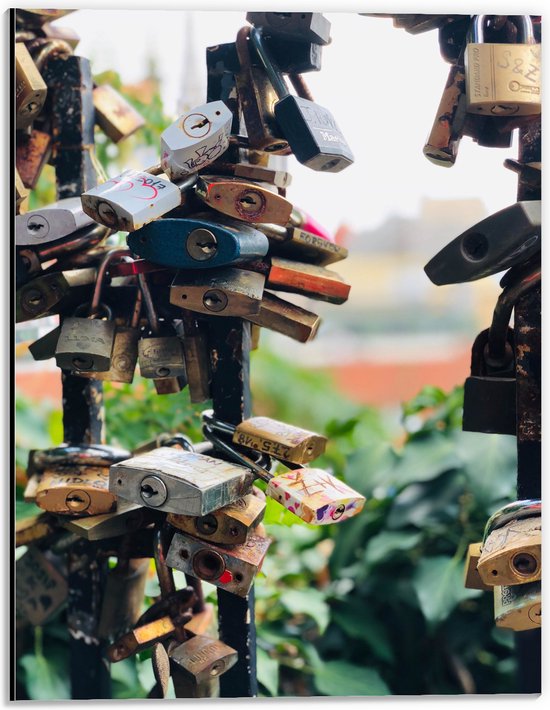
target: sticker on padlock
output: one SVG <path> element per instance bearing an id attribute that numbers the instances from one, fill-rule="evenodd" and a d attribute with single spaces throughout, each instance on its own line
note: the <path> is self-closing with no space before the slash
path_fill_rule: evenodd
<path id="1" fill-rule="evenodd" d="M 219 223 L 213 220 L 213 215 L 201 215 L 184 218 L 166 218 L 152 222 L 129 235 L 127 242 L 132 252 L 155 263 L 175 268 L 193 268 L 200 269 L 224 266 L 262 257 L 267 254 L 269 246 L 268 238 L 260 231 L 235 220 L 227 219 Z"/>
<path id="2" fill-rule="evenodd" d="M 541 200 L 518 202 L 498 211 L 471 227 L 454 239 L 429 261 L 424 269 L 429 279 L 436 285 L 442 285 L 468 282 L 492 275 L 526 261 L 541 251 Z"/>
<path id="3" fill-rule="evenodd" d="M 117 496 L 135 503 L 156 508 L 165 512 L 198 516 L 202 516 L 231 503 L 249 493 L 254 479 L 253 475 L 247 468 L 208 456 L 167 447 L 162 447 L 158 449 L 113 465 L 110 471 L 109 490 Z"/>
<path id="4" fill-rule="evenodd" d="M 300 227 L 283 227 L 276 225 L 261 224 L 257 227 L 267 236 L 270 242 L 270 254 L 323 266 L 343 260 L 348 257 L 348 250 L 344 247 L 337 244 L 317 234 L 311 233 Z"/>
<path id="5" fill-rule="evenodd" d="M 257 28 L 261 28 L 264 34 L 276 37 L 287 38 L 304 42 L 309 42 L 321 45 L 327 45 L 331 41 L 330 34 L 331 23 L 320 13 L 286 12 L 247 12 L 246 20 Z"/>
<path id="6" fill-rule="evenodd" d="M 274 104 L 274 115 L 298 161 L 312 169 L 324 172 L 339 172 L 354 162 L 353 155 L 343 135 L 329 111 L 309 99 L 291 95 L 282 75 L 270 57 L 263 41 L 261 33 L 253 27 L 250 32 L 250 38 L 266 71 L 279 100 Z"/>
<path id="7" fill-rule="evenodd" d="M 167 522 L 177 529 L 199 538 L 223 545 L 235 545 L 244 543 L 251 532 L 255 530 L 262 520 L 265 512 L 266 503 L 253 494 L 248 495 L 205 516 L 197 517 L 172 513 L 167 516 Z"/>
<path id="8" fill-rule="evenodd" d="M 316 314 L 278 297 L 268 291 L 264 291 L 258 314 L 243 316 L 246 320 L 265 328 L 278 332 L 300 342 L 308 342 L 315 337 L 322 319 Z"/>
<path id="9" fill-rule="evenodd" d="M 36 489 L 36 505 L 49 512 L 60 515 L 89 516 L 113 512 L 116 507 L 116 497 L 108 491 L 109 472 L 107 468 L 87 466 L 86 467 L 61 469 L 44 472 Z"/>
<path id="10" fill-rule="evenodd" d="M 260 313 L 264 291 L 265 277 L 260 274 L 240 269 L 227 267 L 196 272 L 178 271 L 170 288 L 170 303 L 189 310 L 210 315 L 231 317 L 238 316 L 248 317 Z"/>
<path id="11" fill-rule="evenodd" d="M 43 552 L 36 547 L 31 545 L 15 564 L 15 599 L 16 615 L 25 619 L 34 626 L 42 626 L 54 616 L 63 606 L 67 600 L 68 592 L 67 580 L 54 562 L 55 558 L 49 553 Z"/>
<path id="12" fill-rule="evenodd" d="M 214 101 L 197 107 L 186 113 L 162 132 L 161 137 L 161 166 L 171 180 L 176 180 L 205 168 L 225 152 L 229 146 L 229 138 L 233 116 L 231 112 L 222 101 Z"/>
<path id="13" fill-rule="evenodd" d="M 47 206 L 16 217 L 15 224 L 15 246 L 33 246 L 47 244 L 63 238 L 83 228 L 94 224 L 93 220 L 83 212 L 80 197 L 62 199 Z"/>
<path id="14" fill-rule="evenodd" d="M 15 47 L 15 94 L 16 128 L 27 128 L 40 113 L 45 103 L 47 92 L 47 87 L 28 50 L 23 42 L 16 42 Z"/>
<path id="15" fill-rule="evenodd" d="M 465 56 L 467 111 L 490 116 L 512 116 L 537 115 L 541 113 L 541 46 L 535 43 L 532 21 L 529 15 L 514 16 L 520 39 L 518 44 L 498 44 L 484 43 L 483 38 L 487 16 L 479 15 L 473 18 Z"/>
<path id="16" fill-rule="evenodd" d="M 208 582 L 227 591 L 242 597 L 246 597 L 254 581 L 255 577 L 260 570 L 271 540 L 252 533 L 244 544 L 228 548 L 213 544 L 176 531 L 172 539 L 166 559 L 167 565 L 174 568 Z"/>
<path id="17" fill-rule="evenodd" d="M 541 578 L 542 561 L 541 556 L 541 509 L 540 500 L 525 500 L 506 505 L 491 516 L 485 529 L 481 553 L 477 568 L 481 578 L 485 584 L 492 586 L 502 586 L 524 584 L 537 581 Z"/>
<path id="18" fill-rule="evenodd" d="M 204 201 L 207 206 L 230 217 L 252 223 L 271 223 L 283 226 L 287 224 L 292 210 L 292 204 L 282 197 L 266 189 L 255 183 L 248 183 L 235 178 L 227 178 L 204 176 L 200 176 L 195 187 L 195 191 L 199 198 Z"/>
<path id="19" fill-rule="evenodd" d="M 159 176 L 136 170 L 128 170 L 81 195 L 83 211 L 97 222 L 110 228 L 128 232 L 134 231 L 181 205 L 185 198 L 185 191 L 194 184 L 195 178 L 176 184 Z"/>
<path id="20" fill-rule="evenodd" d="M 325 452 L 327 441 L 325 437 L 314 432 L 266 417 L 251 417 L 235 425 L 220 421 L 213 416 L 212 410 L 203 412 L 203 419 L 215 432 L 231 435 L 233 443 L 268 455 L 282 461 L 300 464 L 307 464 Z"/>
<path id="21" fill-rule="evenodd" d="M 540 628 L 542 621 L 542 614 L 541 607 L 542 603 L 541 588 L 541 581 L 511 586 L 494 586 L 494 615 L 496 627 L 509 628 L 517 632 Z"/>
<path id="22" fill-rule="evenodd" d="M 93 99 L 96 122 L 109 139 L 115 143 L 127 138 L 145 125 L 145 119 L 125 98 L 109 85 L 96 86 L 93 90 Z"/>

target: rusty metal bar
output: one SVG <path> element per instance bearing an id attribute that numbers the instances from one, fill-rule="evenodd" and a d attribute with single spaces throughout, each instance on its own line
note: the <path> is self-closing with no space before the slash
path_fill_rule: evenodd
<path id="1" fill-rule="evenodd" d="M 517 450 L 518 454 L 517 499 L 540 498 L 541 494 L 541 289 L 540 285 L 520 298 L 515 308 L 514 331 L 516 355 Z M 518 667 L 518 693 L 541 693 L 541 630 L 534 630 L 516 634 L 516 652 Z M 523 163 L 539 163 L 541 159 L 541 124 L 540 120 L 520 129 L 518 162 Z M 518 182 L 518 200 L 541 200 L 540 184 L 522 180 L 520 172 Z"/>
<path id="2" fill-rule="evenodd" d="M 239 423 L 245 418 L 251 416 L 250 371 L 250 350 L 251 342 L 250 323 L 236 318 L 217 318 L 209 327 L 209 342 L 212 354 L 213 367 L 211 388 L 214 413 L 216 417 L 233 424 Z M 255 697 L 258 692 L 256 673 L 256 640 L 254 586 L 247 597 L 242 598 L 218 588 L 218 618 L 220 639 L 238 652 L 238 663 L 220 678 L 221 697 Z"/>

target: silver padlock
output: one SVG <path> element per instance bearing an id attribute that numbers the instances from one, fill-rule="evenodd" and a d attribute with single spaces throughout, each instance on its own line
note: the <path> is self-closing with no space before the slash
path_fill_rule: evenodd
<path id="1" fill-rule="evenodd" d="M 63 199 L 44 207 L 17 216 L 15 223 L 15 240 L 16 246 L 38 246 L 51 243 L 67 236 L 94 223 L 92 219 L 83 212 L 80 197 Z"/>

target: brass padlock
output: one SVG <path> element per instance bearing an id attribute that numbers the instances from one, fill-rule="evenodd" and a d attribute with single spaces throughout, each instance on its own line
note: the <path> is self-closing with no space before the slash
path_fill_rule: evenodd
<path id="1" fill-rule="evenodd" d="M 48 161 L 51 154 L 52 140 L 50 134 L 33 128 L 30 136 L 22 135 L 17 142 L 16 149 L 16 168 L 19 173 L 22 182 L 25 187 L 31 190 L 35 188 L 44 167 Z"/>
<path id="2" fill-rule="evenodd" d="M 494 615 L 496 626 L 504 628 L 509 628 L 517 632 L 540 628 L 542 620 L 541 606 L 542 602 L 541 591 L 541 581 L 526 584 L 507 586 L 494 586 Z"/>
<path id="3" fill-rule="evenodd" d="M 176 532 L 170 545 L 166 559 L 167 565 L 205 581 L 239 596 L 246 597 L 262 564 L 271 540 L 252 533 L 245 543 L 228 548 L 212 544 L 183 533 Z"/>
<path id="4" fill-rule="evenodd" d="M 16 94 L 15 98 L 16 114 L 16 128 L 27 128 L 38 115 L 44 106 L 47 93 L 47 87 L 29 52 L 24 43 L 16 41 L 15 50 L 15 84 Z"/>
<path id="5" fill-rule="evenodd" d="M 137 627 L 125 634 L 108 647 L 106 654 L 109 660 L 114 663 L 118 662 L 150 647 L 174 634 L 176 627 L 169 615 L 167 615 Z"/>
<path id="6" fill-rule="evenodd" d="M 278 332 L 300 342 L 308 342 L 315 337 L 322 319 L 316 314 L 278 297 L 265 290 L 260 306 L 259 313 L 244 316 L 246 320 L 265 328 Z"/>
<path id="7" fill-rule="evenodd" d="M 477 567 L 481 553 L 482 542 L 471 543 L 468 548 L 464 571 L 464 587 L 468 589 L 476 589 L 484 591 L 492 591 L 493 587 L 486 585 L 481 578 Z"/>
<path id="8" fill-rule="evenodd" d="M 182 339 L 189 390 L 190 401 L 194 403 L 204 402 L 211 398 L 210 388 L 211 378 L 211 365 L 207 331 L 203 323 L 198 320 L 192 311 L 182 309 L 181 314 L 183 329 Z"/>
<path id="9" fill-rule="evenodd" d="M 86 516 L 112 512 L 116 507 L 116 497 L 108 490 L 109 472 L 108 467 L 92 466 L 82 466 L 80 467 L 67 467 L 44 471 L 36 490 L 36 505 L 50 512 L 61 515 Z"/>
<path id="10" fill-rule="evenodd" d="M 171 513 L 167 515 L 167 522 L 177 529 L 199 538 L 223 545 L 236 545 L 246 542 L 248 534 L 255 530 L 264 517 L 266 503 L 254 495 L 250 494 L 205 516 L 198 517 Z"/>
<path id="11" fill-rule="evenodd" d="M 15 589 L 16 593 L 15 602 L 17 616 L 27 619 L 33 626 L 40 626 L 47 622 L 65 603 L 68 593 L 68 587 L 66 579 L 55 562 L 56 558 L 50 553 L 43 552 L 31 544 L 24 555 L 17 560 L 15 568 Z"/>
<path id="12" fill-rule="evenodd" d="M 473 18 L 470 39 L 466 49 L 465 59 L 467 111 L 489 116 L 536 115 L 541 113 L 540 45 L 535 43 L 532 22 L 528 15 L 516 16 L 520 43 L 516 44 L 483 44 L 484 25 L 487 15 L 478 15 Z"/>
<path id="13" fill-rule="evenodd" d="M 90 541 L 94 541 L 117 537 L 129 532 L 133 532 L 149 526 L 152 522 L 158 522 L 160 518 L 159 514 L 153 509 L 141 506 L 118 499 L 116 512 L 101 514 L 79 518 L 58 518 L 58 522 L 66 529 Z"/>
<path id="14" fill-rule="evenodd" d="M 273 224 L 260 224 L 256 227 L 267 236 L 270 242 L 270 253 L 287 258 L 324 266 L 347 258 L 349 252 L 346 248 L 292 224 L 286 227 Z"/>
<path id="15" fill-rule="evenodd" d="M 111 86 L 107 85 L 96 86 L 93 90 L 93 99 L 96 122 L 109 139 L 115 143 L 127 138 L 145 125 L 145 120 L 129 102 Z"/>
<path id="16" fill-rule="evenodd" d="M 29 191 L 24 185 L 17 169 L 15 171 L 15 189 L 16 211 L 17 215 L 23 214 L 27 211 Z"/>
<path id="17" fill-rule="evenodd" d="M 238 652 L 219 640 L 200 635 L 196 636 L 180 644 L 171 646 L 168 653 L 171 663 L 172 675 L 176 697 L 219 697 L 219 683 L 218 678 L 234 666 L 238 659 Z"/>
<path id="18" fill-rule="evenodd" d="M 503 586 L 524 584 L 540 580 L 542 563 L 541 554 L 541 507 L 540 500 L 525 500 L 506 505 L 493 514 L 487 523 L 482 544 L 481 554 L 477 567 L 481 578 L 485 584 L 492 586 Z"/>

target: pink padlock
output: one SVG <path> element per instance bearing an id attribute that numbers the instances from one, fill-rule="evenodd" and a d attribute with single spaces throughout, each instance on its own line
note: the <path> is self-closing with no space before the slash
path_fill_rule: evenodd
<path id="1" fill-rule="evenodd" d="M 332 235 L 310 215 L 300 208 L 295 208 L 295 212 L 299 217 L 300 224 L 298 226 L 305 231 L 316 235 L 332 243 L 335 243 L 335 237 Z"/>

